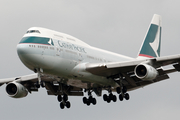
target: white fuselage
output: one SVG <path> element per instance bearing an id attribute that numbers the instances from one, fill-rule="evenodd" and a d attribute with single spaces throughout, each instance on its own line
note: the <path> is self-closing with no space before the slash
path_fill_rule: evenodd
<path id="1" fill-rule="evenodd" d="M 24 64 L 26 66 L 30 69 L 34 71 L 37 69 L 41 70 L 42 75 L 43 74 L 47 74 L 53 76 L 57 79 L 58 77 L 60 82 L 66 82 L 71 85 L 79 87 L 83 85 L 83 87 L 87 88 L 87 83 L 95 83 L 90 85 L 99 85 L 104 86 L 109 85 L 114 86 L 114 87 L 118 85 L 112 80 L 105 77 L 102 77 L 94 75 L 86 71 L 86 64 L 89 63 L 101 63 L 127 61 L 132 60 L 132 58 L 121 55 L 93 47 L 81 41 L 80 40 L 69 35 L 54 31 L 42 28 L 37 27 L 33 27 L 28 30 L 28 31 L 23 37 L 21 41 L 17 46 L 17 51 L 19 56 L 21 60 Z"/>

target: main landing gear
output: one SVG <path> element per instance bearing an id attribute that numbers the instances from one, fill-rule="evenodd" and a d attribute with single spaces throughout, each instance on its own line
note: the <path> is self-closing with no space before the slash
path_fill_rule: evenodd
<path id="1" fill-rule="evenodd" d="M 90 97 L 86 98 L 88 97 L 83 97 L 83 103 L 87 105 L 88 106 L 92 103 L 94 105 L 96 105 L 97 102 L 95 98 L 93 98 L 93 97 L 90 90 L 88 90 L 88 96 Z"/>
<path id="2" fill-rule="evenodd" d="M 117 87 L 116 90 L 119 95 L 119 100 L 122 101 L 123 101 L 124 97 L 126 100 L 129 100 L 130 97 L 128 93 L 127 94 L 127 89 L 124 85 L 123 87 Z"/>
<path id="3" fill-rule="evenodd" d="M 107 102 L 108 103 L 112 102 L 110 101 L 116 102 L 117 100 L 117 98 L 114 94 L 113 96 L 112 92 L 110 88 L 108 89 L 109 95 L 105 94 L 103 96 L 103 100 Z"/>
<path id="4" fill-rule="evenodd" d="M 57 98 L 60 103 L 60 108 L 63 109 L 66 107 L 69 108 L 71 107 L 70 101 L 69 103 L 67 94 L 62 95 L 64 96 L 58 95 Z"/>
<path id="5" fill-rule="evenodd" d="M 70 102 L 68 100 L 68 96 L 65 91 L 66 91 L 66 88 L 63 84 L 59 83 L 59 90 L 62 91 L 63 95 L 59 95 L 58 94 L 57 99 L 60 103 L 60 108 L 62 109 L 66 108 L 64 107 L 70 108 L 71 106 Z M 37 74 L 38 76 L 38 81 L 34 84 L 36 88 L 40 88 L 40 87 L 44 88 L 45 86 L 45 82 L 41 80 L 41 73 L 43 73 L 43 70 L 39 68 L 35 69 L 34 68 L 34 72 L 39 74 Z M 52 87 L 51 85 L 50 89 Z"/>
<path id="6" fill-rule="evenodd" d="M 90 98 L 83 97 L 83 103 L 87 105 L 88 106 L 92 103 L 94 105 L 96 105 L 97 102 L 96 99 L 91 96 L 88 97 Z"/>
<path id="7" fill-rule="evenodd" d="M 124 77 L 121 75 L 119 75 L 119 83 L 120 87 L 117 87 L 116 90 L 117 94 L 119 94 L 119 100 L 122 101 L 123 101 L 124 98 L 127 100 L 131 99 L 130 98 L 129 94 L 127 92 L 127 88 L 124 86 L 122 81 L 124 80 L 122 78 Z"/>
<path id="8" fill-rule="evenodd" d="M 124 97 L 126 100 L 129 100 L 130 97 L 128 93 L 127 94 L 127 89 L 124 85 L 123 87 L 118 87 L 117 86 L 116 91 L 119 95 L 119 100 L 122 101 L 123 101 Z M 108 89 L 109 95 L 105 94 L 103 96 L 103 100 L 107 102 L 108 103 L 112 102 L 110 101 L 116 102 L 117 100 L 117 98 L 114 94 L 113 96 L 112 92 L 110 88 Z"/>

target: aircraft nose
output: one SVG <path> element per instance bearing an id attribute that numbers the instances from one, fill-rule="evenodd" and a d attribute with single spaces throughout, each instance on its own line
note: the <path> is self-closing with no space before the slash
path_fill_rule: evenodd
<path id="1" fill-rule="evenodd" d="M 25 45 L 22 44 L 18 44 L 17 47 L 17 51 L 18 55 L 28 54 L 29 53 L 28 46 L 28 45 L 23 44 Z"/>
<path id="2" fill-rule="evenodd" d="M 28 68 L 33 69 L 36 67 L 46 68 L 46 66 L 49 70 L 52 66 L 53 68 L 54 63 L 53 60 L 54 62 L 54 57 L 51 57 L 53 58 L 47 60 L 46 57 L 43 56 L 44 51 L 40 50 L 37 45 L 29 44 L 28 43 L 24 44 L 21 43 L 17 45 L 17 53 L 20 59 L 23 63 L 23 64 L 27 66 Z M 52 62 L 47 61 L 49 60 Z"/>
<path id="3" fill-rule="evenodd" d="M 18 44 L 17 47 L 17 51 L 18 55 L 33 55 L 38 53 L 36 52 L 38 52 L 36 48 L 37 46 L 29 44 Z"/>
<path id="4" fill-rule="evenodd" d="M 26 66 L 31 65 L 31 66 L 35 64 L 37 61 L 38 63 L 38 59 L 39 61 L 41 56 L 37 56 L 36 53 L 37 53 L 36 49 L 31 48 L 36 46 L 28 44 L 18 44 L 17 47 L 17 53 L 20 59 Z"/>
<path id="5" fill-rule="evenodd" d="M 30 48 L 28 44 L 18 44 L 17 47 L 17 53 L 19 57 L 22 62 L 30 60 L 29 61 L 33 58 L 32 57 L 31 55 L 33 54 L 33 52 Z"/>
<path id="6" fill-rule="evenodd" d="M 34 47 L 34 45 L 28 44 L 18 44 L 17 47 L 17 53 L 21 61 L 24 65 L 30 69 L 32 69 L 32 70 L 36 67 L 38 67 L 35 65 L 39 64 L 37 65 L 41 65 L 42 61 L 41 57 L 41 53 L 40 55 L 37 55 L 37 50 L 32 48 Z"/>

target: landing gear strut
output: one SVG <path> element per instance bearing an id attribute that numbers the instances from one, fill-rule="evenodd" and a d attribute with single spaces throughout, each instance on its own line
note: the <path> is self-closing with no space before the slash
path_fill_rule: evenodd
<path id="1" fill-rule="evenodd" d="M 45 81 L 44 83 L 41 79 L 41 73 L 43 73 L 43 69 L 39 68 L 35 69 L 34 68 L 34 72 L 38 74 L 38 80 L 35 84 L 36 87 L 38 88 L 42 87 L 43 89 L 45 86 Z"/>

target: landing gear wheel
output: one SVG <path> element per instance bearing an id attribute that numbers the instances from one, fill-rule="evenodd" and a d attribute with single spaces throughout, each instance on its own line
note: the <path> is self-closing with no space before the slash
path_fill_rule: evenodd
<path id="1" fill-rule="evenodd" d="M 123 101 L 123 95 L 121 93 L 119 96 L 119 100 L 122 101 Z"/>
<path id="2" fill-rule="evenodd" d="M 70 108 L 71 105 L 69 101 L 66 102 L 66 107 L 69 108 Z"/>
<path id="3" fill-rule="evenodd" d="M 89 96 L 89 102 L 92 103 L 93 101 L 93 97 L 91 96 Z"/>
<path id="4" fill-rule="evenodd" d="M 64 103 L 62 101 L 60 104 L 60 108 L 63 109 L 64 109 Z"/>
<path id="5" fill-rule="evenodd" d="M 124 97 L 126 100 L 129 100 L 130 97 L 128 93 L 126 93 Z"/>
<path id="6" fill-rule="evenodd" d="M 127 91 L 127 89 L 124 85 L 122 91 L 124 93 L 128 92 Z"/>
<path id="7" fill-rule="evenodd" d="M 90 102 L 88 98 L 86 105 L 87 104 L 88 107 L 90 104 Z"/>
<path id="8" fill-rule="evenodd" d="M 62 96 L 60 95 L 58 95 L 57 98 L 60 103 L 62 100 Z"/>
<path id="9" fill-rule="evenodd" d="M 111 101 L 111 100 L 108 96 L 107 98 L 107 103 L 110 103 Z"/>
<path id="10" fill-rule="evenodd" d="M 108 96 L 106 95 L 108 94 L 104 94 L 103 96 L 103 100 L 106 101 L 107 101 Z"/>
<path id="11" fill-rule="evenodd" d="M 113 100 L 112 98 L 113 102 L 115 102 L 117 101 L 117 98 L 114 94 L 113 96 Z"/>
<path id="12" fill-rule="evenodd" d="M 35 83 L 35 86 L 38 88 L 40 88 L 40 85 L 38 81 Z"/>
<path id="13" fill-rule="evenodd" d="M 40 85 L 43 89 L 45 86 L 45 82 L 41 81 L 40 84 Z"/>
<path id="14" fill-rule="evenodd" d="M 67 102 L 68 98 L 67 94 L 64 94 L 63 99 L 65 102 L 66 100 Z"/>
<path id="15" fill-rule="evenodd" d="M 111 92 L 109 95 L 109 99 L 112 100 L 113 100 L 113 94 Z"/>
<path id="16" fill-rule="evenodd" d="M 92 99 L 92 104 L 95 105 L 96 105 L 97 102 L 95 98 Z"/>
<path id="17" fill-rule="evenodd" d="M 118 87 L 117 86 L 116 91 L 119 95 L 121 92 L 121 91 L 120 87 Z"/>
<path id="18" fill-rule="evenodd" d="M 83 103 L 86 104 L 87 104 L 87 98 L 85 97 L 83 97 Z"/>

